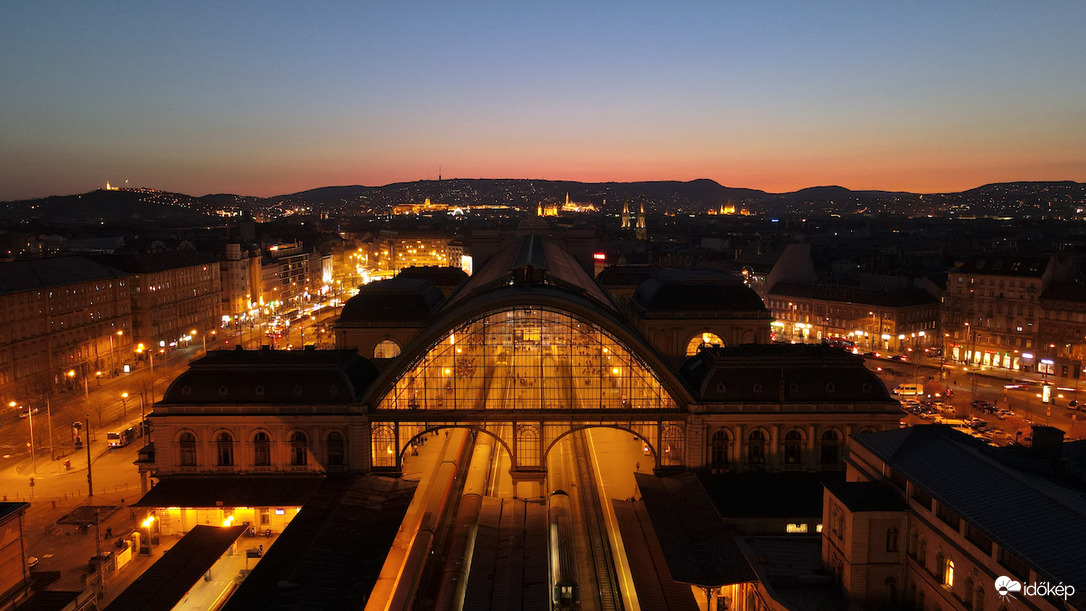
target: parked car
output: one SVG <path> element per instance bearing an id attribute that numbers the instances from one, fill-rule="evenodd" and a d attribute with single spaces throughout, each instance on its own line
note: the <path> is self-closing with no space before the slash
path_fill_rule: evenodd
<path id="1" fill-rule="evenodd" d="M 112 569 L 113 555 L 112 551 L 106 551 L 90 557 L 88 565 L 89 570 L 93 572 L 101 565 L 102 569 L 105 571 Z"/>
<path id="2" fill-rule="evenodd" d="M 1078 406 L 1078 404 L 1077 400 L 1071 400 L 1066 405 L 1067 409 L 1076 410 L 1077 410 Z"/>

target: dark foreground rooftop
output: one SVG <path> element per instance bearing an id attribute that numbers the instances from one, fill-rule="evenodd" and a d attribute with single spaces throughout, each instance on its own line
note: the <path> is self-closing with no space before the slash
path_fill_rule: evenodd
<path id="1" fill-rule="evenodd" d="M 173 609 L 199 579 L 245 531 L 246 525 L 225 527 L 197 525 L 126 589 L 107 607 L 107 611 L 141 610 L 148 611 Z"/>
<path id="2" fill-rule="evenodd" d="M 225 605 L 226 610 L 278 609 L 361 609 L 377 580 L 383 563 L 415 490 L 416 482 L 366 475 L 329 475 Z"/>
<path id="3" fill-rule="evenodd" d="M 755 581 L 757 577 L 735 541 L 736 532 L 724 523 L 696 478 L 689 474 L 672 477 L 658 477 L 648 474 L 636 474 L 636 480 L 669 570 L 675 581 L 698 586 L 718 586 Z"/>

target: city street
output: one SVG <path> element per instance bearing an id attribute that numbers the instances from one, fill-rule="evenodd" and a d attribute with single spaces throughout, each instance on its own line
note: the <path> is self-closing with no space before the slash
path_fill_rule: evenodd
<path id="1" fill-rule="evenodd" d="M 1044 424 L 1064 430 L 1067 440 L 1086 438 L 1086 410 L 1070 409 L 1066 406 L 1071 400 L 1083 401 L 1086 397 L 1086 386 L 1080 392 L 1076 385 L 1062 386 L 1051 381 L 1054 403 L 1042 403 L 1041 391 L 1042 375 L 987 369 L 979 372 L 951 364 L 942 364 L 939 359 L 922 359 L 920 363 L 866 357 L 867 366 L 877 372 L 890 391 L 900 384 L 922 384 L 925 388 L 925 397 L 934 401 L 941 401 L 954 408 L 960 417 L 977 417 L 1014 435 L 1028 436 L 1030 424 Z M 981 400 L 1014 411 L 1014 415 L 1002 420 L 971 407 L 974 400 Z M 953 391 L 950 400 L 945 397 L 945 389 Z M 944 379 L 940 380 L 940 365 L 944 372 Z M 913 422 L 926 420 L 910 416 Z"/>

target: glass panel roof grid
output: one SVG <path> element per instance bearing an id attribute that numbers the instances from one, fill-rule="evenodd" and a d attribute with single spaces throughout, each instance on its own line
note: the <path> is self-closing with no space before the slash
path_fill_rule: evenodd
<path id="1" fill-rule="evenodd" d="M 631 409 L 674 409 L 675 403 L 645 362 L 599 326 L 565 312 L 546 308 L 516 307 L 492 312 L 463 324 L 441 338 L 413 363 L 379 405 L 380 409 L 478 410 L 483 409 L 584 410 Z"/>

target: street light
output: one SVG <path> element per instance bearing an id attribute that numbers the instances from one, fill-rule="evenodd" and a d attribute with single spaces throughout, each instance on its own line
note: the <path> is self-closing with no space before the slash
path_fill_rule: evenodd
<path id="1" fill-rule="evenodd" d="M 151 527 L 156 518 L 152 515 L 149 515 L 145 520 L 141 522 L 141 527 L 147 529 L 147 534 L 146 551 L 150 556 L 151 550 Z M 140 551 L 142 554 L 144 546 L 142 544 Z"/>
<path id="2" fill-rule="evenodd" d="M 114 355 L 114 349 L 113 334 L 109 335 L 110 347 L 111 376 L 116 375 L 117 369 L 116 363 Z M 119 329 L 115 334 L 119 337 L 123 337 L 124 331 Z M 120 343 L 120 338 L 117 342 Z"/>
<path id="3" fill-rule="evenodd" d="M 126 409 L 127 399 L 129 395 L 127 391 L 121 393 L 122 405 L 122 415 L 126 417 Z"/>

